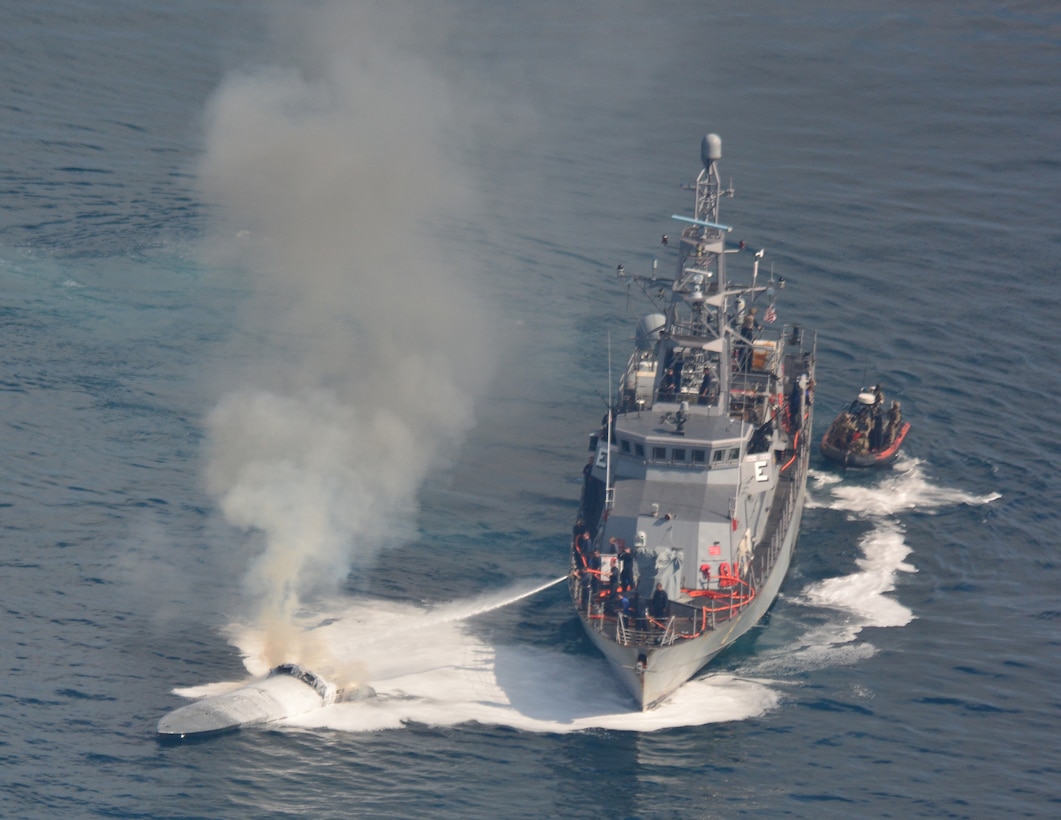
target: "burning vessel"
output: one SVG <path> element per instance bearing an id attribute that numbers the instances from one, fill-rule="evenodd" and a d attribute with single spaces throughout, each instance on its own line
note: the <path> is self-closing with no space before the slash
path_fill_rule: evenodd
<path id="1" fill-rule="evenodd" d="M 286 663 L 273 668 L 266 677 L 229 692 L 205 698 L 177 709 L 162 718 L 158 723 L 157 734 L 161 739 L 181 739 L 191 736 L 208 736 L 296 717 L 338 702 L 363 699 L 374 694 L 370 687 L 360 684 L 340 690 L 322 677 L 294 663 Z"/>

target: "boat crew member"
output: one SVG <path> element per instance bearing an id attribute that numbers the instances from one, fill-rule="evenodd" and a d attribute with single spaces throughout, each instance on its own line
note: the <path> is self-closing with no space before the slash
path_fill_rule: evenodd
<path id="1" fill-rule="evenodd" d="M 711 403 L 712 377 L 711 372 L 709 367 L 705 367 L 703 373 L 703 378 L 700 386 L 698 403 L 701 405 L 707 405 Z"/>
<path id="2" fill-rule="evenodd" d="M 591 541 L 591 537 L 588 531 L 582 531 L 579 535 L 575 543 L 575 556 L 578 562 L 579 570 L 587 568 L 589 564 Z"/>
<path id="3" fill-rule="evenodd" d="M 887 443 L 890 445 L 895 439 L 901 425 L 901 406 L 899 401 L 893 401 L 892 405 L 888 412 L 888 422 L 886 431 Z"/>
<path id="4" fill-rule="evenodd" d="M 847 450 L 851 445 L 854 439 L 857 435 L 857 430 L 855 422 L 855 418 L 850 412 L 845 412 L 836 420 L 836 436 L 834 440 L 835 445 L 843 450 Z"/>
<path id="5" fill-rule="evenodd" d="M 620 587 L 625 590 L 632 589 L 634 585 L 633 570 L 634 561 L 631 548 L 626 546 L 619 554 L 620 580 Z"/>
<path id="6" fill-rule="evenodd" d="M 572 541 L 573 555 L 580 570 L 587 567 L 588 549 L 590 543 L 588 528 L 580 517 L 574 525 Z"/>
<path id="7" fill-rule="evenodd" d="M 793 385 L 789 398 L 790 424 L 794 432 L 801 429 L 802 413 L 803 388 L 798 380 Z"/>
<path id="8" fill-rule="evenodd" d="M 878 451 L 883 449 L 884 433 L 884 416 L 878 413 L 874 417 L 871 430 L 869 434 L 869 449 L 872 451 Z"/>
<path id="9" fill-rule="evenodd" d="M 739 364 L 740 370 L 744 371 L 748 370 L 751 362 L 752 354 L 752 345 L 757 334 L 762 326 L 756 321 L 757 308 L 752 307 L 744 317 L 740 334 L 744 342 L 742 345 Z"/>
<path id="10" fill-rule="evenodd" d="M 581 601 L 586 605 L 587 615 L 591 609 L 593 591 L 594 575 L 587 571 L 582 573 L 581 580 Z"/>
<path id="11" fill-rule="evenodd" d="M 761 326 L 756 319 L 757 308 L 752 307 L 744 317 L 741 332 L 741 336 L 749 342 L 754 341 L 755 337 Z"/>
<path id="12" fill-rule="evenodd" d="M 651 600 L 650 609 L 651 615 L 656 618 L 664 618 L 668 616 L 669 612 L 669 599 L 661 583 L 657 583 L 655 591 L 652 596 Z"/>
<path id="13" fill-rule="evenodd" d="M 668 368 L 665 372 L 664 376 L 660 383 L 659 395 L 661 399 L 672 397 L 674 392 L 674 373 L 673 368 Z"/>

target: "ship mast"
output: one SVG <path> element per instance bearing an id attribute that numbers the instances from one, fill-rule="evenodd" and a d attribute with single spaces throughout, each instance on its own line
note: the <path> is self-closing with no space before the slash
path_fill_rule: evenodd
<path id="1" fill-rule="evenodd" d="M 721 140 L 717 134 L 708 134 L 702 139 L 701 156 L 703 167 L 696 180 L 694 214 L 692 218 L 676 215 L 671 217 L 687 224 L 682 232 L 677 275 L 674 281 L 671 308 L 668 315 L 671 333 L 690 333 L 717 340 L 720 359 L 718 374 L 720 396 L 729 396 L 730 379 L 730 333 L 727 304 L 728 300 L 724 244 L 725 234 L 733 229 L 718 222 L 720 198 L 724 195 L 732 195 L 732 189 L 722 190 L 718 171 L 718 162 L 721 158 Z M 694 316 L 687 327 L 678 327 L 680 303 L 690 305 Z M 705 312 L 713 309 L 713 317 L 708 321 Z M 726 413 L 723 400 L 720 404 L 720 411 Z"/>

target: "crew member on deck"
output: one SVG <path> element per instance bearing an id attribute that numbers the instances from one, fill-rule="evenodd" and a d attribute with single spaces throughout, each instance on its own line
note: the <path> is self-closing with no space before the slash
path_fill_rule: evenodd
<path id="1" fill-rule="evenodd" d="M 673 368 L 669 368 L 666 372 L 660 384 L 659 396 L 662 401 L 672 401 L 675 397 L 678 387 L 678 377 Z"/>
<path id="2" fill-rule="evenodd" d="M 794 431 L 800 431 L 803 412 L 803 388 L 798 379 L 793 385 L 789 398 L 790 425 Z"/>
<path id="3" fill-rule="evenodd" d="M 592 577 L 591 585 L 594 596 L 599 589 L 601 560 L 601 556 L 599 550 L 594 550 L 589 561 L 589 571 Z"/>
<path id="4" fill-rule="evenodd" d="M 669 599 L 661 583 L 657 583 L 655 591 L 652 596 L 650 606 L 650 614 L 655 618 L 666 618 L 669 614 Z"/>
<path id="5" fill-rule="evenodd" d="M 703 373 L 703 378 L 700 386 L 698 403 L 701 405 L 707 405 L 711 403 L 712 377 L 711 372 L 709 367 L 705 367 Z"/>
<path id="6" fill-rule="evenodd" d="M 740 371 L 747 371 L 750 366 L 752 358 L 752 345 L 758 333 L 761 329 L 761 326 L 756 319 L 757 308 L 751 308 L 745 316 L 742 325 L 740 335 L 744 341 L 741 347 L 739 366 Z"/>
<path id="7" fill-rule="evenodd" d="M 619 556 L 620 578 L 620 587 L 624 590 L 629 590 L 633 588 L 634 584 L 633 570 L 634 560 L 630 547 L 624 547 Z"/>

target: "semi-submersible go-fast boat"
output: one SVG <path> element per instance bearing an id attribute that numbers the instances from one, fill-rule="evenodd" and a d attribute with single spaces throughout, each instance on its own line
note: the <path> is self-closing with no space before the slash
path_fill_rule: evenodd
<path id="1" fill-rule="evenodd" d="M 284 663 L 273 668 L 265 678 L 247 683 L 233 690 L 185 705 L 164 716 L 157 725 L 157 736 L 163 740 L 179 740 L 191 737 L 206 737 L 250 727 L 257 727 L 300 716 L 336 703 L 366 699 L 376 693 L 366 684 L 351 684 L 341 690 L 319 675 L 295 663 Z"/>
<path id="2" fill-rule="evenodd" d="M 659 703 L 760 620 L 775 599 L 789 566 L 803 511 L 810 444 L 816 335 L 796 325 L 776 326 L 775 301 L 785 279 L 758 281 L 762 253 L 725 245 L 729 228 L 719 222 L 719 200 L 734 193 L 721 187 L 718 171 L 722 141 L 711 133 L 703 139 L 692 217 L 674 216 L 683 225 L 677 241 L 664 235 L 663 242 L 678 255 L 674 279 L 618 274 L 637 283 L 658 308 L 639 319 L 635 347 L 599 431 L 591 437 L 592 458 L 586 466 L 579 516 L 573 531 L 570 594 L 586 632 L 642 710 Z M 745 282 L 739 285 L 726 274 L 729 257 L 751 259 Z"/>

